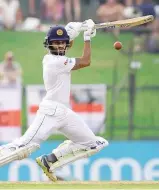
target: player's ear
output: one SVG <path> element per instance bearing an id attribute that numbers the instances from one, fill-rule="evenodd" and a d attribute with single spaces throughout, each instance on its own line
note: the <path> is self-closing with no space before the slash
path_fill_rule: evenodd
<path id="1" fill-rule="evenodd" d="M 74 41 L 72 41 L 74 40 L 70 41 L 69 47 L 70 49 L 73 45 Z"/>

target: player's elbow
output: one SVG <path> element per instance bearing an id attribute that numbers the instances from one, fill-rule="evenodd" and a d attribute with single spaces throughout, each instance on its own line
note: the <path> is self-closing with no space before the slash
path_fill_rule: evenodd
<path id="1" fill-rule="evenodd" d="M 84 67 L 86 67 L 90 66 L 91 62 L 91 59 L 88 57 L 86 57 L 82 59 L 82 62 L 81 62 Z"/>
<path id="2" fill-rule="evenodd" d="M 88 61 L 88 58 L 85 62 L 85 67 L 87 67 L 91 65 L 91 60 L 89 59 Z"/>
<path id="3" fill-rule="evenodd" d="M 88 59 L 85 60 L 87 66 L 90 66 L 91 64 L 91 57 L 90 56 L 86 58 Z"/>

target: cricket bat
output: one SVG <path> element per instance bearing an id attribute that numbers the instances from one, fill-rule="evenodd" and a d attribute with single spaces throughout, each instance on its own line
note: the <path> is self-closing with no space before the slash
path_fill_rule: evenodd
<path id="1" fill-rule="evenodd" d="M 121 28 L 128 28 L 137 26 L 145 24 L 153 21 L 154 20 L 154 16 L 152 15 L 149 15 L 145 16 L 129 19 L 115 21 L 111 22 L 107 22 L 103 23 L 95 24 L 94 28 L 97 29 L 106 28 L 110 29 Z M 87 30 L 87 28 L 83 26 L 81 26 L 81 31 L 83 31 Z"/>

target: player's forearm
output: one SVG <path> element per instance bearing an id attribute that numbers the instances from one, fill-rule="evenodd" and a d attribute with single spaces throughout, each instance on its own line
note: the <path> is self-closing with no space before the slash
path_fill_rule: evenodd
<path id="1" fill-rule="evenodd" d="M 83 53 L 82 57 L 78 58 L 76 58 L 76 62 L 75 65 L 72 70 L 75 70 L 89 66 L 91 62 L 91 38 L 95 36 L 96 34 L 96 30 L 94 29 L 94 25 L 95 25 L 93 21 L 90 19 L 88 20 L 86 20 L 85 23 L 87 23 L 88 27 L 87 25 L 88 29 L 84 32 L 84 44 Z"/>
<path id="2" fill-rule="evenodd" d="M 83 68 L 89 66 L 91 62 L 91 42 L 89 41 L 85 41 L 84 44 L 83 54 L 82 57 L 78 58 L 76 58 L 76 63 L 72 70 L 75 70 Z"/>
<path id="3" fill-rule="evenodd" d="M 83 57 L 82 55 L 83 63 L 84 65 L 89 66 L 91 62 L 91 42 L 89 41 L 85 41 L 84 44 Z"/>

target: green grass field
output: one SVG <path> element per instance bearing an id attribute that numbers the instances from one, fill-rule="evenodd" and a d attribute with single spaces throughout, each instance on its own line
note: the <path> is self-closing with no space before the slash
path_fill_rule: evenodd
<path id="1" fill-rule="evenodd" d="M 84 83 L 89 84 L 94 84 L 103 83 L 111 86 L 113 82 L 113 74 L 114 66 L 117 65 L 117 85 L 121 84 L 122 78 L 128 74 L 128 57 L 123 55 L 118 51 L 114 50 L 113 45 L 115 40 L 111 34 L 98 33 L 92 42 L 92 63 L 91 67 L 81 70 L 73 72 L 72 79 L 73 83 L 80 84 Z M 41 64 L 43 56 L 46 52 L 43 46 L 44 33 L 8 32 L 1 32 L 0 39 L 1 44 L 0 53 L 0 59 L 2 60 L 6 51 L 11 50 L 15 53 L 16 60 L 21 64 L 23 71 L 23 81 L 24 85 L 31 84 L 42 84 L 42 64 Z M 140 128 L 135 128 L 134 133 L 134 139 L 140 139 L 145 137 L 154 136 L 159 137 L 158 132 L 155 131 L 159 129 L 159 119 L 158 115 L 159 109 L 159 98 L 158 100 L 159 91 L 138 91 L 136 96 L 135 109 L 135 126 L 140 126 Z M 107 132 L 106 137 L 110 138 L 110 130 L 112 127 L 112 122 L 115 127 L 114 139 L 127 139 L 128 129 L 128 94 L 125 92 L 121 92 L 117 97 L 115 108 L 115 119 L 112 120 L 110 111 L 110 107 L 112 100 L 112 94 L 109 89 L 107 96 Z M 134 60 L 142 62 L 142 67 L 137 73 L 137 86 L 150 85 L 158 85 L 158 74 L 159 66 L 158 55 L 142 53 L 134 56 Z M 74 47 L 69 51 L 68 55 L 74 57 L 78 57 L 82 55 L 83 40 L 81 35 L 74 43 Z M 120 34 L 119 39 L 123 44 L 123 49 L 127 50 L 133 37 L 131 34 Z M 25 106 L 24 104 L 23 115 L 23 126 L 26 126 Z M 126 87 L 128 83 L 128 79 L 127 78 L 124 83 Z"/>
<path id="2" fill-rule="evenodd" d="M 36 33 L 14 32 L 1 32 L 0 39 L 1 43 L 0 54 L 1 61 L 2 60 L 5 52 L 9 50 L 14 51 L 16 58 L 21 64 L 24 72 L 23 75 L 23 80 L 24 84 L 37 84 L 42 83 L 42 70 L 41 63 L 43 56 L 46 52 L 43 46 L 44 33 Z M 127 70 L 128 60 L 126 56 L 121 55 L 120 51 L 114 50 L 113 45 L 115 41 L 111 34 L 99 33 L 96 38 L 93 39 L 92 44 L 92 63 L 91 67 L 80 70 L 74 72 L 72 79 L 73 83 L 84 83 L 88 84 L 93 83 L 101 83 L 112 84 L 112 74 L 113 68 L 115 63 L 118 63 L 118 67 L 119 81 Z M 158 74 L 159 64 L 152 64 L 158 57 L 157 55 L 152 55 L 144 53 L 134 57 L 134 59 L 142 62 L 142 68 L 139 72 L 137 79 L 138 86 L 145 85 L 158 85 Z M 77 38 L 72 49 L 68 53 L 69 56 L 77 57 L 82 55 L 83 40 L 81 35 L 79 38 Z M 131 41 L 133 35 L 123 34 L 119 36 L 119 40 L 123 42 L 123 49 L 126 50 L 129 45 L 130 39 Z"/>
<path id="3" fill-rule="evenodd" d="M 36 182 L 38 183 L 32 182 L 28 183 L 24 182 L 18 182 L 12 183 L 9 182 L 5 183 L 0 183 L 0 189 L 6 189 L 4 190 L 13 189 L 55 189 L 53 190 L 60 189 L 64 190 L 67 189 L 71 190 L 76 189 L 81 189 L 86 190 L 90 189 L 99 190 L 127 190 L 131 189 L 135 190 L 150 189 L 158 189 L 159 183 L 157 182 L 60 182 L 54 183 L 54 184 L 49 182 L 42 183 Z"/>

